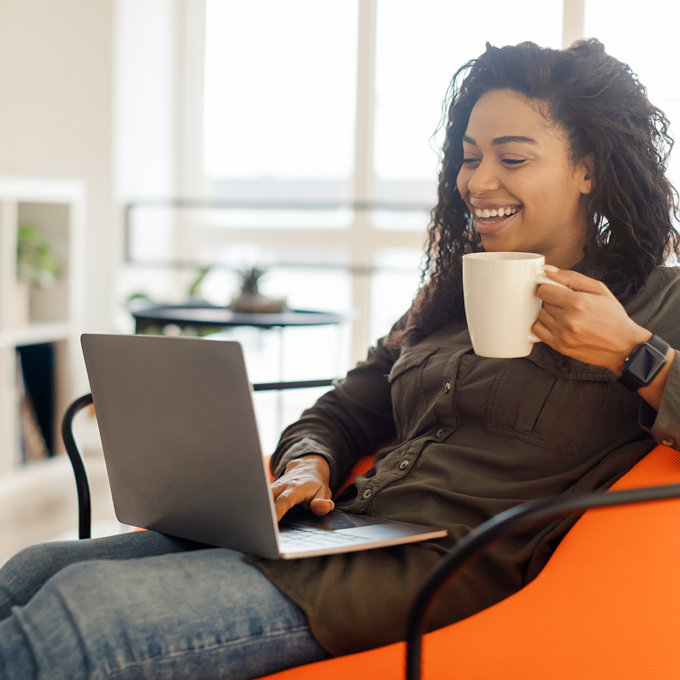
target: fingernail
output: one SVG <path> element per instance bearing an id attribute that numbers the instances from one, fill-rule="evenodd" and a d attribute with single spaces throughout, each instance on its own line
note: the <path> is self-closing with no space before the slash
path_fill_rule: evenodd
<path id="1" fill-rule="evenodd" d="M 561 271 L 556 267 L 552 265 L 547 264 L 545 265 L 544 266 L 544 270 L 553 272 L 557 272 Z"/>

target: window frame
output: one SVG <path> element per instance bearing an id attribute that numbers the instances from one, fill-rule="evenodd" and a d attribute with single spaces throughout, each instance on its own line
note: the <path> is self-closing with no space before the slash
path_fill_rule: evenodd
<path id="1" fill-rule="evenodd" d="M 235 191 L 237 184 L 227 181 L 211 182 L 203 172 L 202 137 L 206 0 L 193 0 L 183 6 L 184 15 L 178 39 L 181 83 L 178 89 L 178 110 L 181 120 L 178 148 L 180 175 L 178 183 L 182 195 L 202 200 L 247 199 L 264 195 L 266 200 L 308 200 L 318 189 L 316 182 L 269 181 L 270 186 L 263 186 L 259 180 L 242 180 L 239 195 Z M 354 172 L 348 187 L 326 187 L 328 200 L 343 200 L 359 202 L 384 201 L 395 195 L 410 203 L 421 202 L 424 210 L 436 195 L 427 182 L 409 183 L 408 187 L 389 186 L 383 179 L 379 186 L 373 169 L 377 0 L 357 0 L 359 4 L 358 35 L 358 57 Z M 352 324 L 350 355 L 351 364 L 365 357 L 365 349 L 376 339 L 370 337 L 371 300 L 371 278 L 375 253 L 380 250 L 398 247 L 423 249 L 425 233 L 399 230 L 378 229 L 373 225 L 370 211 L 356 211 L 348 229 L 332 232 L 332 241 L 349 251 L 352 271 L 352 306 L 358 313 Z M 583 36 L 584 0 L 563 0 L 563 47 Z M 281 229 L 275 231 L 257 229 L 252 232 L 252 244 L 264 243 L 274 250 L 279 242 L 288 246 L 308 243 L 309 230 Z"/>

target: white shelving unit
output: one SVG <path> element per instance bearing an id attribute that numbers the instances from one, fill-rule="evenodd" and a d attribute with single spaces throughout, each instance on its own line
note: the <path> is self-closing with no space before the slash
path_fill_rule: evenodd
<path id="1" fill-rule="evenodd" d="M 54 418 L 51 424 L 55 455 L 64 450 L 58 430 L 60 417 L 73 396 L 72 381 L 74 369 L 80 360 L 79 335 L 82 329 L 82 314 L 86 192 L 84 184 L 78 180 L 0 178 L 0 481 L 7 483 L 20 472 L 25 476 L 24 467 L 34 468 L 39 477 L 44 475 L 40 467 L 51 467 L 38 462 L 24 465 L 21 456 L 17 373 L 18 349 L 32 345 L 48 344 L 54 346 Z M 17 244 L 17 229 L 20 224 L 33 224 L 48 235 L 56 245 L 62 272 L 57 282 L 50 289 L 31 289 L 28 320 L 21 320 L 16 264 Z"/>

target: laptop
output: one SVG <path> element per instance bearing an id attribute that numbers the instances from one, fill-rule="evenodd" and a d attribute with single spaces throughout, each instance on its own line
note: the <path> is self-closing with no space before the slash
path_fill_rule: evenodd
<path id="1" fill-rule="evenodd" d="M 83 334 L 81 341 L 105 457 L 116 516 L 122 523 L 273 559 L 290 559 L 363 550 L 444 537 L 447 530 L 335 511 L 321 518 L 302 508 L 293 508 L 277 525 L 268 472 L 261 448 L 251 392 L 241 344 L 231 341 L 137 335 Z"/>

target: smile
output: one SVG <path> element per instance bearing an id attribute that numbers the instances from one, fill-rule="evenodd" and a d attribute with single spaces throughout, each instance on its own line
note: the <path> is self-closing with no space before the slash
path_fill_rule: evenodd
<path id="1" fill-rule="evenodd" d="M 522 206 L 512 205 L 507 207 L 493 208 L 482 208 L 474 207 L 475 220 L 477 231 L 482 235 L 489 235 L 497 233 L 512 223 L 516 215 L 522 211 Z"/>
<path id="2" fill-rule="evenodd" d="M 522 212 L 522 206 L 514 206 L 495 208 L 474 208 L 476 229 L 481 236 L 485 235 L 490 236 L 502 231 L 507 227 L 514 223 L 515 217 Z"/>
<path id="3" fill-rule="evenodd" d="M 476 208 L 475 211 L 476 216 L 480 218 L 501 217 L 508 216 L 516 213 L 518 209 L 516 206 L 510 206 L 508 207 L 502 207 L 498 209 L 482 209 Z"/>

